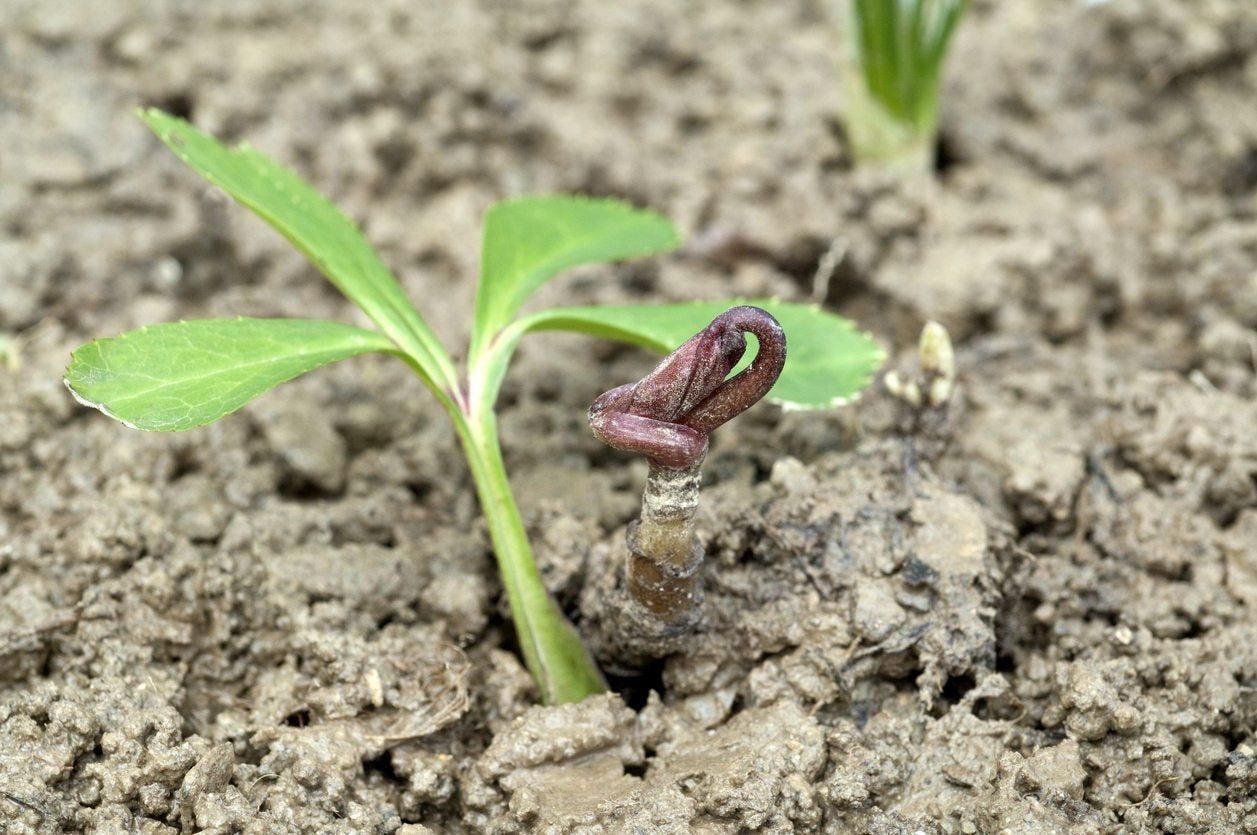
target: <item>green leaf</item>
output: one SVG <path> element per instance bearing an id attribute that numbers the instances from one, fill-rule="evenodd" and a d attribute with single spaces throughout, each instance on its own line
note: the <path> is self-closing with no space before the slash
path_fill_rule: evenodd
<path id="1" fill-rule="evenodd" d="M 549 196 L 519 198 L 494 205 L 486 214 L 483 235 L 480 284 L 477 292 L 471 354 L 474 363 L 499 331 L 507 325 L 530 295 L 559 272 L 581 264 L 611 261 L 667 251 L 678 245 L 679 235 L 668 220 L 651 212 L 639 210 L 616 200 Z"/>
<path id="2" fill-rule="evenodd" d="M 133 428 L 151 431 L 179 431 L 205 425 L 242 407 L 253 398 L 275 386 L 328 363 L 369 352 L 399 353 L 397 347 L 383 334 L 337 323 L 295 319 L 241 319 L 190 321 L 149 326 L 112 338 L 93 341 L 75 350 L 64 380 L 76 398 Z"/>
<path id="3" fill-rule="evenodd" d="M 767 397 L 787 408 L 810 409 L 835 407 L 851 400 L 866 387 L 886 357 L 883 351 L 871 337 L 857 330 L 850 321 L 812 306 L 768 300 L 739 300 L 658 305 L 559 308 L 541 312 L 520 321 L 521 329 L 574 331 L 639 345 L 664 353 L 670 352 L 711 322 L 717 315 L 738 304 L 749 304 L 764 308 L 779 320 L 787 336 L 787 361 L 781 376 Z M 749 351 L 744 366 L 752 355 Z"/>
<path id="4" fill-rule="evenodd" d="M 456 377 L 451 359 L 391 273 L 352 221 L 300 177 L 248 146 L 230 149 L 185 121 L 156 109 L 145 109 L 139 115 L 152 131 L 192 169 L 263 219 L 301 251 L 342 293 L 355 303 L 416 361 L 421 376 L 440 397 L 455 386 Z"/>

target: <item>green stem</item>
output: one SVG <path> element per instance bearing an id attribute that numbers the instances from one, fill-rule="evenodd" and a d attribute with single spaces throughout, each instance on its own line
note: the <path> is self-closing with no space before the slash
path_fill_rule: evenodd
<path id="1" fill-rule="evenodd" d="M 883 107 L 860 85 L 861 79 L 857 76 L 848 87 L 846 127 L 856 165 L 882 168 L 910 176 L 927 176 L 933 171 L 936 127 L 931 121 L 923 126 L 899 119 Z"/>
<path id="2" fill-rule="evenodd" d="M 553 704 L 579 701 L 606 688 L 605 682 L 576 632 L 547 592 L 536 564 L 523 522 L 513 496 L 502 457 L 495 418 L 490 409 L 483 409 L 478 416 L 450 410 L 475 482 L 526 665 L 541 688 L 543 703 Z"/>

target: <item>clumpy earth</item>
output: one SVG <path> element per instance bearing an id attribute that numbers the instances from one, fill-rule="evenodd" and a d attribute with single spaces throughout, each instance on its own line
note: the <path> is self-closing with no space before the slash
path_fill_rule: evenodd
<path id="1" fill-rule="evenodd" d="M 1257 51 L 1257 6 L 1236 0 L 974 3 L 949 65 L 938 176 L 924 185 L 853 170 L 840 120 L 839 37 L 826 2 L 493 3 L 123 2 L 87 5 L 6 0 L 0 45 L 0 828 L 7 833 L 852 832 L 889 833 L 1257 833 Z M 140 104 L 161 105 L 228 139 L 246 139 L 296 168 L 356 217 L 449 345 L 466 344 L 482 210 L 503 196 L 552 190 L 617 195 L 674 217 L 689 241 L 679 254 L 638 264 L 577 270 L 545 291 L 543 301 L 605 302 L 769 295 L 820 302 L 873 332 L 906 374 L 922 322 L 939 319 L 956 338 L 961 382 L 947 416 L 922 435 L 882 390 L 835 414 L 787 413 L 762 405 L 718 433 L 708 460 L 700 529 L 708 554 L 704 622 L 674 656 L 614 679 L 613 694 L 543 709 L 518 657 L 469 480 L 441 412 L 399 362 L 364 357 L 309 375 L 214 426 L 178 436 L 137 434 L 73 403 L 59 381 L 70 350 L 85 339 L 169 319 L 237 315 L 363 319 L 275 234 L 201 183 L 129 115 Z M 501 403 L 505 455 L 549 584 L 570 615 L 596 635 L 606 568 L 620 558 L 646 468 L 596 444 L 583 423 L 590 399 L 650 367 L 642 352 L 570 336 L 535 336 L 523 344 Z M 614 669 L 616 636 L 597 635 L 597 652 Z"/>

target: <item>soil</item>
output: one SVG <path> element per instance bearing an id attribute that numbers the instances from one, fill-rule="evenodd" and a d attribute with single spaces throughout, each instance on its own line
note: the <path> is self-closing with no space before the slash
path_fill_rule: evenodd
<path id="1" fill-rule="evenodd" d="M 0 62 L 0 827 L 5 833 L 852 832 L 887 833 L 1257 833 L 1257 84 L 1257 5 L 1236 0 L 974 3 L 948 67 L 938 175 L 926 186 L 851 168 L 834 65 L 840 39 L 825 2 L 453 3 L 169 2 L 57 3 L 5 0 Z M 89 338 L 169 319 L 242 314 L 364 320 L 274 233 L 198 181 L 130 115 L 141 104 L 159 105 L 287 161 L 359 219 L 448 345 L 466 344 L 482 210 L 502 196 L 551 190 L 617 195 L 673 217 L 690 241 L 678 256 L 575 271 L 544 291 L 541 303 L 812 295 L 871 330 L 908 372 L 923 321 L 942 320 L 956 341 L 961 383 L 944 421 L 907 433 L 902 407 L 880 389 L 838 413 L 787 413 L 762 405 L 716 434 L 707 463 L 699 529 L 707 552 L 703 622 L 671 657 L 614 679 L 614 694 L 544 709 L 519 661 L 469 479 L 443 415 L 400 362 L 363 357 L 317 372 L 207 429 L 176 435 L 136 434 L 73 402 L 59 380 L 71 348 Z M 503 396 L 501 418 L 507 462 L 550 587 L 615 669 L 617 638 L 599 631 L 603 583 L 637 507 L 646 467 L 598 445 L 583 420 L 597 393 L 640 377 L 652 362 L 642 351 L 552 334 L 524 341 Z M 812 282 L 828 253 L 833 277 Z"/>

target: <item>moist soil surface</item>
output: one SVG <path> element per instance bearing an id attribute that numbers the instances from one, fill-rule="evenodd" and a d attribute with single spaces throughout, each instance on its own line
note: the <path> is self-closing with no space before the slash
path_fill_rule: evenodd
<path id="1" fill-rule="evenodd" d="M 974 3 L 949 63 L 937 174 L 923 184 L 854 169 L 843 130 L 838 30 L 822 2 L 497 3 L 125 2 L 82 4 L 5 0 L 0 51 L 0 701 L 0 829 L 7 833 L 848 832 L 1257 832 L 1257 87 L 1257 5 L 1237 0 Z M 912 374 L 916 337 L 927 318 L 945 323 L 957 345 L 960 385 L 945 414 L 914 415 L 879 387 L 836 413 L 787 413 L 763 404 L 716 433 L 707 462 L 700 520 L 706 599 L 699 629 L 665 660 L 631 669 L 604 617 L 604 589 L 638 505 L 646 467 L 596 443 L 584 422 L 590 400 L 652 366 L 644 352 L 569 335 L 529 336 L 517 356 L 500 406 L 505 457 L 549 586 L 604 660 L 614 693 L 546 709 L 522 667 L 469 478 L 441 411 L 400 362 L 367 356 L 310 374 L 211 427 L 172 436 L 135 433 L 73 402 L 59 380 L 71 349 L 86 339 L 172 319 L 243 315 L 365 320 L 273 232 L 190 173 L 130 115 L 136 105 L 160 105 L 231 141 L 245 139 L 294 167 L 358 219 L 448 345 L 466 345 L 482 211 L 506 195 L 557 191 L 619 196 L 673 217 L 689 241 L 678 254 L 634 264 L 573 270 L 539 300 L 589 303 L 772 295 L 820 302 L 876 335 L 902 374 Z"/>

